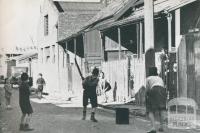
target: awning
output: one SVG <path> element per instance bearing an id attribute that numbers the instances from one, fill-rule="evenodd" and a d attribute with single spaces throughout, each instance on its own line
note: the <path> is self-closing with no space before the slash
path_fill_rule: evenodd
<path id="1" fill-rule="evenodd" d="M 91 30 L 96 29 L 100 30 L 104 30 L 108 28 L 110 28 L 116 26 L 125 25 L 131 23 L 136 23 L 143 20 L 144 18 L 144 7 L 142 6 L 134 11 L 131 16 L 128 17 L 124 19 L 117 21 L 113 22 L 112 19 L 105 21 L 100 22 L 93 27 L 94 28 L 88 29 Z M 156 0 L 154 3 L 154 14 L 155 16 L 160 14 L 161 12 L 165 12 L 165 13 L 173 11 L 193 2 L 198 1 L 196 0 Z M 81 34 L 87 30 L 83 28 L 78 31 L 74 33 L 70 36 L 65 39 L 59 41 L 58 43 L 60 43 L 70 39 L 71 38 L 75 37 Z M 139 3 L 140 4 L 141 4 L 138 0 L 138 3 L 136 2 L 135 4 L 137 5 Z"/>
<path id="2" fill-rule="evenodd" d="M 154 2 L 154 15 L 157 15 L 161 13 L 162 12 L 170 12 L 174 10 L 178 9 L 184 6 L 193 2 L 198 1 L 196 0 L 158 0 Z M 142 7 L 140 8 L 134 12 L 131 16 L 125 19 L 119 21 L 113 22 L 109 22 L 96 26 L 97 29 L 102 30 L 112 27 L 122 25 L 124 25 L 131 22 L 132 23 L 138 23 L 136 22 L 140 21 L 144 19 L 144 7 Z"/>
<path id="3" fill-rule="evenodd" d="M 25 60 L 31 58 L 38 58 L 38 53 L 28 53 L 15 57 L 15 60 L 22 61 L 20 60 Z"/>

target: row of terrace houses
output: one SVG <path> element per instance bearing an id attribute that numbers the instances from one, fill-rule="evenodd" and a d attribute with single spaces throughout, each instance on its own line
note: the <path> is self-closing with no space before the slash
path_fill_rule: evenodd
<path id="1" fill-rule="evenodd" d="M 143 0 L 117 0 L 103 8 L 106 5 L 98 6 L 99 8 L 92 6 L 101 11 L 97 11 L 82 23 L 82 19 L 87 17 L 81 15 L 85 12 L 92 14 L 91 10 L 88 12 L 84 10 L 87 6 L 74 6 L 77 7 L 82 7 L 81 13 L 71 9 L 67 11 L 66 9 L 74 7 L 68 2 L 47 2 L 45 7 L 48 7 L 48 13 L 43 7 L 41 18 L 40 36 L 42 41 L 37 43 L 41 46 L 39 54 L 41 70 L 47 78 L 48 89 L 65 92 L 72 91 L 76 94 L 82 89 L 81 84 L 81 79 L 74 64 L 74 58 L 76 57 L 84 76 L 88 74 L 94 66 L 98 67 L 105 72 L 106 79 L 110 82 L 113 90 L 109 95 L 111 101 L 115 90 L 116 96 L 116 101 L 125 102 L 129 100 L 131 93 L 131 89 L 129 83 L 131 75 L 134 77 L 134 90 L 136 94 L 141 91 L 145 84 L 145 79 L 148 74 L 147 68 L 150 66 L 157 66 L 159 70 L 160 75 L 164 80 L 169 93 L 169 97 L 172 98 L 179 96 L 184 96 L 193 98 L 200 105 L 199 97 L 200 93 L 199 80 L 200 70 L 198 65 L 200 49 L 198 28 L 200 28 L 199 16 L 200 4 L 199 0 L 154 0 L 154 45 L 152 50 L 148 51 L 148 40 L 145 40 L 146 35 L 144 20 L 145 13 Z M 144 94 L 139 97 L 139 104 L 143 103 Z M 48 24 L 48 29 L 45 30 L 45 24 Z M 51 13 L 54 18 L 51 22 Z M 43 33 L 48 31 L 48 35 Z M 66 14 L 70 15 L 65 18 Z M 97 3 L 101 5 L 103 3 Z"/>
<path id="2" fill-rule="evenodd" d="M 41 6 L 40 11 L 40 17 L 38 27 L 37 39 L 38 49 L 38 60 L 39 58 L 38 64 L 39 68 L 38 72 L 43 74 L 45 79 L 47 83 L 45 90 L 46 91 L 52 94 L 62 93 L 65 97 L 69 91 L 78 95 L 82 89 L 81 86 L 81 80 L 78 74 L 77 70 L 74 64 L 74 54 L 69 52 L 62 48 L 57 42 L 63 39 L 79 29 L 95 15 L 103 8 L 108 4 L 103 0 L 99 2 L 71 2 L 55 0 L 45 0 Z M 81 58 L 77 58 L 77 62 L 81 63 Z M 81 46 L 79 49 L 82 50 Z"/>

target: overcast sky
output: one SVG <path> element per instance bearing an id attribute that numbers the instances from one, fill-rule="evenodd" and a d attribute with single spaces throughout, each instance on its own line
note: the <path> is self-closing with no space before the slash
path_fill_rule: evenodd
<path id="1" fill-rule="evenodd" d="M 36 39 L 36 31 L 39 19 L 40 6 L 43 0 L 0 0 L 0 48 L 8 49 L 11 50 L 11 49 L 16 47 L 17 46 L 25 46 L 32 45 L 32 43 L 30 37 L 32 37 L 35 41 Z M 82 1 L 89 2 L 94 1 L 96 2 L 101 0 L 63 0 L 66 1 Z"/>
<path id="2" fill-rule="evenodd" d="M 30 45 L 32 44 L 30 38 L 30 36 L 34 38 L 35 39 L 36 28 L 38 23 L 40 7 L 40 1 L 42 0 L 0 0 L 0 47 L 2 47 L 6 49 L 10 49 L 15 47 L 16 46 L 23 46 Z"/>

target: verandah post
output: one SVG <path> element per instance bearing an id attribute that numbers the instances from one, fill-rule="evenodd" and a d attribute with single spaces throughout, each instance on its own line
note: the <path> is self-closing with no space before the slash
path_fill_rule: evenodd
<path id="1" fill-rule="evenodd" d="M 145 62 L 146 78 L 149 74 L 148 71 L 149 67 L 155 66 L 155 58 L 154 41 L 154 4 L 153 0 L 144 0 L 144 17 L 145 33 Z"/>
<path id="2" fill-rule="evenodd" d="M 118 29 L 118 38 L 119 50 L 118 48 L 119 52 L 118 50 L 119 57 L 119 60 L 121 60 L 121 30 L 119 26 Z"/>

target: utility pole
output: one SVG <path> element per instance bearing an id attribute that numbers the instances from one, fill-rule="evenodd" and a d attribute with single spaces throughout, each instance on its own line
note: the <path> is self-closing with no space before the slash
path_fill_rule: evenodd
<path id="1" fill-rule="evenodd" d="M 154 48 L 154 11 L 153 0 L 144 0 L 144 17 L 145 33 L 145 53 L 148 49 L 153 48 Z"/>
<path id="2" fill-rule="evenodd" d="M 149 67 L 155 66 L 155 58 L 154 41 L 154 0 L 144 0 L 144 18 L 145 34 L 145 65 L 146 73 L 146 77 L 149 76 Z"/>

